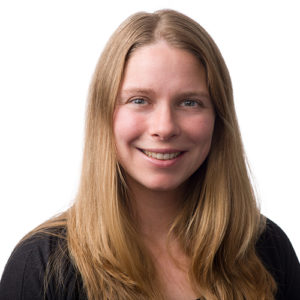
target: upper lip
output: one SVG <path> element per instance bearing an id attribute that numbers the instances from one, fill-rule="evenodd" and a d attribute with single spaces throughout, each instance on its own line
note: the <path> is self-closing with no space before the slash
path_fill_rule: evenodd
<path id="1" fill-rule="evenodd" d="M 185 151 L 177 149 L 171 148 L 164 149 L 152 148 L 138 148 L 139 150 L 151 152 L 160 153 L 170 153 L 183 152 Z"/>

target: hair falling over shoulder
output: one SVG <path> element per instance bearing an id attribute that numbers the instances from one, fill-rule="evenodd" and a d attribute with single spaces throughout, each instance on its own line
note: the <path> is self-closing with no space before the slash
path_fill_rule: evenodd
<path id="1" fill-rule="evenodd" d="M 190 179 L 188 192 L 180 214 L 175 220 L 170 233 L 178 239 L 187 255 L 191 258 L 189 274 L 194 290 L 206 300 L 274 299 L 276 284 L 256 254 L 255 244 L 265 225 L 264 219 L 259 212 L 249 178 L 233 101 L 233 95 L 230 77 L 222 56 L 214 42 L 208 34 L 199 24 L 182 14 L 171 10 L 162 10 L 154 13 L 136 13 L 123 22 L 109 40 L 98 62 L 90 88 L 87 110 L 85 145 L 80 185 L 75 203 L 64 215 L 65 221 L 60 223 L 67 227 L 67 246 L 71 259 L 81 275 L 84 287 L 89 300 L 103 299 L 148 299 L 163 300 L 164 296 L 156 277 L 156 271 L 150 256 L 139 239 L 131 213 L 130 200 L 120 167 L 117 161 L 112 126 L 115 103 L 126 62 L 135 49 L 159 40 L 164 40 L 172 46 L 184 49 L 195 55 L 205 67 L 210 95 L 214 106 L 216 117 L 213 139 L 210 153 L 205 162 Z M 59 225 L 55 220 L 51 220 L 42 227 Z"/>

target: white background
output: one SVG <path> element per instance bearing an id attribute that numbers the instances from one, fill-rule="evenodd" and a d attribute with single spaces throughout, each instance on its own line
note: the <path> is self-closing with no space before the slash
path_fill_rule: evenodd
<path id="1" fill-rule="evenodd" d="M 0 188 L 0 275 L 13 248 L 21 237 L 40 223 L 69 206 L 75 196 L 79 178 L 82 152 L 85 105 L 88 87 L 96 62 L 107 39 L 120 23 L 129 15 L 140 10 L 152 11 L 162 8 L 173 8 L 185 13 L 197 21 L 212 35 L 222 52 L 232 76 L 237 111 L 243 138 L 263 213 L 281 226 L 290 238 L 299 257 L 300 253 L 299 179 L 300 161 L 299 157 L 300 101 L 300 21 L 297 1 L 218 1 L 214 0 L 198 1 L 128 1 L 99 1 L 29 0 L 23 1 L 5 0 L 0 3 Z"/>

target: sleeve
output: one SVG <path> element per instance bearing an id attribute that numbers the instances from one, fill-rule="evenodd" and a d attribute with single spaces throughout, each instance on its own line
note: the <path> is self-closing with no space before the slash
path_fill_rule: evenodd
<path id="1" fill-rule="evenodd" d="M 0 300 L 40 300 L 44 298 L 44 279 L 46 267 L 49 255 L 49 253 L 45 243 L 36 238 L 27 240 L 16 247 L 7 263 L 2 276 L 0 284 Z"/>
<path id="2" fill-rule="evenodd" d="M 66 247 L 65 239 L 51 234 L 40 234 L 38 233 L 23 242 L 16 247 L 8 261 L 3 273 L 0 285 L 0 300 L 39 300 L 43 299 L 48 300 L 86 300 L 86 296 L 80 275 L 75 269 L 74 265 L 71 262 Z M 55 264 L 58 268 L 54 270 L 53 261 L 54 258 L 59 258 Z M 63 235 L 61 231 L 58 231 L 59 236 Z"/>
<path id="3" fill-rule="evenodd" d="M 288 299 L 293 300 L 300 299 L 300 264 L 292 245 L 290 241 L 284 232 L 277 226 L 277 236 L 281 242 L 280 241 L 281 246 L 280 249 L 281 253 L 280 254 L 280 258 L 282 262 L 284 273 L 284 279 L 282 283 L 284 290 L 283 294 L 286 295 L 284 299 Z"/>
<path id="4" fill-rule="evenodd" d="M 264 263 L 273 276 L 276 281 L 278 286 L 278 290 L 276 299 L 283 300 L 283 299 L 296 300 L 300 300 L 300 264 L 292 245 L 289 239 L 282 229 L 268 218 L 267 222 L 266 229 L 259 241 L 258 248 L 258 252 Z"/>

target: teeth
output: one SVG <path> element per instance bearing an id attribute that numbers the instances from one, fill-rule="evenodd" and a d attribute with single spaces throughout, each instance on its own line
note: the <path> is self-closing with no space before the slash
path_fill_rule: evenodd
<path id="1" fill-rule="evenodd" d="M 169 160 L 174 158 L 180 155 L 181 152 L 167 153 L 162 153 L 152 152 L 144 150 L 143 149 L 143 153 L 144 153 L 149 157 L 150 157 L 160 160 Z"/>

